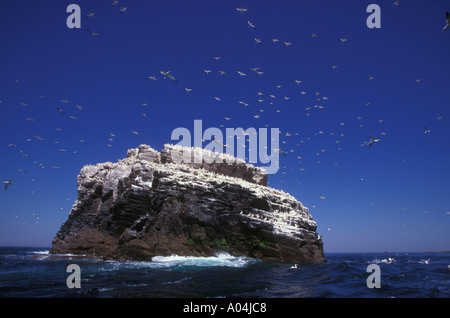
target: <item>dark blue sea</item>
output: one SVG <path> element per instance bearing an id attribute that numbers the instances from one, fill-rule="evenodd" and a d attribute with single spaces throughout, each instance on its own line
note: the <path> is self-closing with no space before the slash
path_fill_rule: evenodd
<path id="1" fill-rule="evenodd" d="M 81 259 L 70 255 L 62 255 L 60 259 L 49 259 L 48 248 L 0 248 L 0 297 L 27 298 L 201 298 L 374 298 L 450 298 L 450 253 L 346 253 L 326 254 L 327 264 L 299 264 L 297 268 L 290 268 L 295 264 L 284 264 L 243 257 L 233 257 L 227 254 L 219 254 L 214 257 L 185 257 L 175 256 L 154 258 L 152 262 L 124 262 Z M 377 264 L 380 270 L 379 275 L 380 288 L 368 288 L 367 279 L 371 273 L 366 270 L 370 264 Z M 66 270 L 71 263 L 79 266 L 80 288 L 68 288 L 67 279 L 72 273 Z"/>

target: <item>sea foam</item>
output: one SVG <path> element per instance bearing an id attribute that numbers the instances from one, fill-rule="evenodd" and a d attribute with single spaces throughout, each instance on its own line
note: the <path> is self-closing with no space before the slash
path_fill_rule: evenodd
<path id="1" fill-rule="evenodd" d="M 213 266 L 236 267 L 244 267 L 257 261 L 257 259 L 246 257 L 236 257 L 231 255 L 227 253 L 219 253 L 214 256 L 205 257 L 183 256 L 174 255 L 168 256 L 156 256 L 152 258 L 152 262 L 163 265 L 164 264 L 169 267 L 176 266 L 191 266 L 208 267 Z"/>

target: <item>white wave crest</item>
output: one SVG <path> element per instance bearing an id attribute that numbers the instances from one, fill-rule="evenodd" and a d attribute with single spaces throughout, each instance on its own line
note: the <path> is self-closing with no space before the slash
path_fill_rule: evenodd
<path id="1" fill-rule="evenodd" d="M 215 256 L 205 257 L 183 256 L 174 255 L 168 256 L 156 256 L 152 258 L 152 262 L 169 267 L 178 266 L 192 266 L 207 267 L 214 266 L 237 267 L 244 267 L 257 261 L 256 259 L 245 257 L 236 257 L 231 255 L 227 253 L 220 253 Z"/>

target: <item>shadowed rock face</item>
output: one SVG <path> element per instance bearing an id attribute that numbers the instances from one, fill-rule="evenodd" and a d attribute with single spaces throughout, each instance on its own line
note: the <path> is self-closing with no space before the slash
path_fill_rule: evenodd
<path id="1" fill-rule="evenodd" d="M 66 221 L 55 236 L 50 254 L 72 253 L 98 257 L 106 259 L 133 260 L 148 260 L 157 255 L 167 256 L 172 255 L 210 256 L 220 251 L 224 251 L 236 256 L 246 256 L 282 262 L 324 262 L 323 242 L 316 232 L 316 224 L 306 208 L 287 193 L 262 185 L 258 168 L 236 161 L 227 168 L 225 162 L 220 170 L 211 163 L 201 168 L 197 166 L 171 163 L 167 155 L 173 146 L 167 144 L 161 153 L 142 144 L 139 148 L 128 150 L 127 158 L 115 163 L 105 163 L 83 167 L 77 179 L 78 197 Z M 235 174 L 246 176 L 251 182 L 232 176 Z"/>

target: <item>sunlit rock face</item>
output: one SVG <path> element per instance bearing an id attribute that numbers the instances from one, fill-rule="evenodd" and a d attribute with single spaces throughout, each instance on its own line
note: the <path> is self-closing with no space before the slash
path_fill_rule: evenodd
<path id="1" fill-rule="evenodd" d="M 161 153 L 145 145 L 129 150 L 126 158 L 115 163 L 108 162 L 83 167 L 77 179 L 78 197 L 66 221 L 53 239 L 52 254 L 80 254 L 107 259 L 130 260 L 150 260 L 155 256 L 183 255 L 190 256 L 210 256 L 223 251 L 235 256 L 246 256 L 282 262 L 304 263 L 309 262 L 319 263 L 325 261 L 322 240 L 316 232 L 317 225 L 306 208 L 292 196 L 282 191 L 267 187 L 267 176 L 263 171 L 236 158 L 217 163 L 176 163 L 171 154 L 174 150 L 187 152 L 194 149 L 170 145 L 165 145 Z M 204 156 L 211 155 L 211 152 L 197 148 Z"/>

